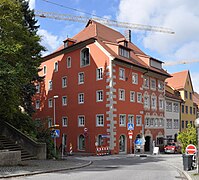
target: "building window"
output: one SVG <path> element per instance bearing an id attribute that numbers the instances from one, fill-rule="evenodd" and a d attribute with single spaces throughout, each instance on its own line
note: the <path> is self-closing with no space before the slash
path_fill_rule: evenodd
<path id="1" fill-rule="evenodd" d="M 178 103 L 173 103 L 173 112 L 179 112 L 179 108 Z"/>
<path id="2" fill-rule="evenodd" d="M 52 99 L 49 99 L 48 102 L 48 107 L 51 108 L 52 108 L 53 104 L 52 106 Z"/>
<path id="3" fill-rule="evenodd" d="M 62 125 L 63 127 L 67 127 L 68 125 L 68 118 L 66 117 L 62 117 Z"/>
<path id="4" fill-rule="evenodd" d="M 84 74 L 85 73 L 81 72 L 79 73 L 78 74 L 78 84 L 83 84 L 84 82 Z"/>
<path id="5" fill-rule="evenodd" d="M 164 120 L 165 119 L 161 118 L 159 120 L 159 126 L 162 127 L 164 126 Z"/>
<path id="6" fill-rule="evenodd" d="M 134 115 L 128 115 L 128 123 L 133 124 L 134 124 Z"/>
<path id="7" fill-rule="evenodd" d="M 185 127 L 188 128 L 188 120 L 186 120 L 185 123 Z"/>
<path id="8" fill-rule="evenodd" d="M 144 82 L 143 80 L 144 86 L 144 87 L 148 89 L 149 87 L 149 77 L 145 76 L 144 77 Z"/>
<path id="9" fill-rule="evenodd" d="M 195 108 L 193 108 L 193 113 L 195 116 L 196 113 Z"/>
<path id="10" fill-rule="evenodd" d="M 119 125 L 122 126 L 126 126 L 126 115 L 120 114 L 119 117 Z"/>
<path id="11" fill-rule="evenodd" d="M 83 116 L 78 116 L 78 126 L 82 126 L 80 127 L 85 126 L 85 117 Z"/>
<path id="12" fill-rule="evenodd" d="M 102 102 L 103 100 L 103 91 L 102 90 L 98 90 L 96 93 L 96 101 L 98 102 Z"/>
<path id="13" fill-rule="evenodd" d="M 96 79 L 99 80 L 103 79 L 103 68 L 97 68 L 96 73 L 96 77 L 97 75 Z"/>
<path id="14" fill-rule="evenodd" d="M 144 108 L 150 108 L 150 100 L 148 95 L 144 95 Z"/>
<path id="15" fill-rule="evenodd" d="M 48 118 L 48 128 L 52 127 L 52 118 Z"/>
<path id="16" fill-rule="evenodd" d="M 184 113 L 184 105 L 182 105 L 182 113 Z"/>
<path id="17" fill-rule="evenodd" d="M 119 79 L 124 80 L 125 80 L 125 69 L 121 68 L 119 68 Z"/>
<path id="18" fill-rule="evenodd" d="M 182 120 L 182 129 L 184 129 L 184 120 Z"/>
<path id="19" fill-rule="evenodd" d="M 46 65 L 44 65 L 43 69 L 43 73 L 45 76 L 47 72 L 47 68 Z"/>
<path id="20" fill-rule="evenodd" d="M 138 103 L 142 103 L 142 93 L 137 93 L 137 101 Z"/>
<path id="21" fill-rule="evenodd" d="M 164 108 L 164 100 L 160 98 L 159 101 L 159 110 L 163 110 Z"/>
<path id="22" fill-rule="evenodd" d="M 188 96 L 188 93 L 185 89 L 185 97 L 187 100 Z"/>
<path id="23" fill-rule="evenodd" d="M 98 135 L 97 142 L 98 142 L 98 146 L 102 146 L 104 141 L 103 140 L 102 135 Z"/>
<path id="24" fill-rule="evenodd" d="M 71 68 L 71 57 L 68 57 L 67 60 L 67 68 Z"/>
<path id="25" fill-rule="evenodd" d="M 145 118 L 145 126 L 149 127 L 150 125 L 150 118 Z"/>
<path id="26" fill-rule="evenodd" d="M 130 102 L 135 102 L 135 92 L 134 91 L 130 91 Z"/>
<path id="27" fill-rule="evenodd" d="M 78 140 L 79 142 L 78 141 L 78 146 L 79 150 L 85 150 L 85 137 L 82 135 L 80 135 Z"/>
<path id="28" fill-rule="evenodd" d="M 168 112 L 172 112 L 172 103 L 170 102 L 166 102 L 166 111 Z"/>
<path id="29" fill-rule="evenodd" d="M 172 129 L 172 119 L 166 119 L 167 127 L 166 125 L 167 129 Z"/>
<path id="30" fill-rule="evenodd" d="M 101 115 L 96 115 L 96 126 L 100 127 L 99 126 L 101 127 L 104 126 L 104 115 L 100 114 Z"/>
<path id="31" fill-rule="evenodd" d="M 188 113 L 188 106 L 185 106 L 185 109 L 187 115 Z"/>
<path id="32" fill-rule="evenodd" d="M 81 67 L 82 67 L 86 66 L 90 64 L 89 50 L 88 48 L 84 48 L 81 52 Z"/>
<path id="33" fill-rule="evenodd" d="M 36 100 L 36 109 L 39 109 L 40 107 L 40 100 Z"/>
<path id="34" fill-rule="evenodd" d="M 136 115 L 136 126 L 141 126 L 142 122 L 142 117 L 140 115 Z"/>
<path id="35" fill-rule="evenodd" d="M 156 144 L 159 146 L 164 144 L 164 138 L 162 137 L 157 137 Z"/>
<path id="36" fill-rule="evenodd" d="M 154 125 L 154 118 L 150 118 L 150 127 L 153 127 Z"/>
<path id="37" fill-rule="evenodd" d="M 52 80 L 49 80 L 48 85 L 48 90 L 52 90 Z"/>
<path id="38" fill-rule="evenodd" d="M 156 97 L 152 96 L 151 99 L 151 107 L 152 109 L 156 109 L 157 106 L 156 103 L 157 105 L 156 101 Z"/>
<path id="39" fill-rule="evenodd" d="M 57 72 L 58 70 L 58 62 L 55 62 L 54 65 L 54 71 Z"/>
<path id="40" fill-rule="evenodd" d="M 62 105 L 65 106 L 67 105 L 67 96 L 63 96 L 62 99 Z"/>
<path id="41" fill-rule="evenodd" d="M 78 96 L 78 104 L 83 104 L 84 102 L 84 93 L 79 93 Z"/>
<path id="42" fill-rule="evenodd" d="M 179 120 L 178 119 L 174 119 L 174 129 L 178 129 L 179 127 Z"/>
<path id="43" fill-rule="evenodd" d="M 40 84 L 38 84 L 40 83 L 36 84 L 35 89 L 36 87 L 36 93 L 40 93 Z"/>
<path id="44" fill-rule="evenodd" d="M 67 77 L 62 77 L 62 88 L 63 88 L 67 87 Z"/>
<path id="45" fill-rule="evenodd" d="M 124 101 L 125 99 L 125 90 L 121 89 L 119 89 L 119 100 L 120 100 Z"/>
<path id="46" fill-rule="evenodd" d="M 156 90 L 156 80 L 155 79 L 151 79 L 151 88 L 152 90 Z"/>
<path id="47" fill-rule="evenodd" d="M 159 91 L 163 91 L 164 89 L 164 82 L 162 81 L 158 81 L 158 89 Z"/>
<path id="48" fill-rule="evenodd" d="M 191 92 L 189 93 L 190 99 L 191 101 L 192 99 L 192 93 Z"/>
<path id="49" fill-rule="evenodd" d="M 190 114 L 192 114 L 192 107 L 190 107 Z"/>
<path id="50" fill-rule="evenodd" d="M 138 84 L 138 74 L 136 73 L 132 73 L 132 84 Z"/>
<path id="51" fill-rule="evenodd" d="M 130 51 L 124 48 L 120 47 L 119 50 L 119 55 L 124 57 L 129 58 L 130 56 Z"/>

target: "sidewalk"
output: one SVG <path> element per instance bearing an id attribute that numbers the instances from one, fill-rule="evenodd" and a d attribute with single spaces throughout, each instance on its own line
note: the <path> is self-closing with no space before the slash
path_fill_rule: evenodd
<path id="1" fill-rule="evenodd" d="M 68 170 L 70 170 L 87 166 L 91 164 L 93 162 L 89 161 L 81 160 L 78 159 L 78 160 L 72 157 L 68 157 L 63 160 L 33 160 L 23 161 L 20 165 L 16 166 L 5 166 L 1 167 L 0 165 L 0 179 L 4 178 L 20 176 L 24 176 L 37 174 L 54 172 Z"/>

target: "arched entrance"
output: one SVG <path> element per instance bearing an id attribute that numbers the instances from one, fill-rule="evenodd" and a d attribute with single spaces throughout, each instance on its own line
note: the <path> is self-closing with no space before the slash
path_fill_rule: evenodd
<path id="1" fill-rule="evenodd" d="M 119 152 L 122 153 L 126 151 L 126 148 L 125 147 L 126 145 L 125 140 L 126 142 L 125 137 L 124 135 L 121 135 L 119 139 Z"/>
<path id="2" fill-rule="evenodd" d="M 151 137 L 150 136 L 146 136 L 145 139 L 145 152 L 149 152 L 150 150 L 151 141 Z"/>

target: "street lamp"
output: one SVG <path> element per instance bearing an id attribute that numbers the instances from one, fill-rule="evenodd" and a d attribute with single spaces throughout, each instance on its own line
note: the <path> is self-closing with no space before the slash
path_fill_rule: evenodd
<path id="1" fill-rule="evenodd" d="M 198 153 L 199 149 L 199 119 L 198 117 L 195 121 L 195 126 L 197 129 L 197 142 L 198 146 L 197 157 L 198 166 L 197 167 L 197 171 L 199 174 L 199 151 Z"/>
<path id="2" fill-rule="evenodd" d="M 56 105 L 55 101 L 58 97 L 58 95 L 54 95 L 56 96 L 53 96 L 54 100 L 54 129 L 56 126 Z M 54 137 L 54 151 L 56 155 L 56 137 Z"/>

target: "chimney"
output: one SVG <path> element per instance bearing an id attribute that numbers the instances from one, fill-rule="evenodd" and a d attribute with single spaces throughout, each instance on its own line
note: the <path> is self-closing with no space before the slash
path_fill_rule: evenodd
<path id="1" fill-rule="evenodd" d="M 124 35 L 125 33 L 125 37 L 129 43 L 130 41 L 131 43 L 131 30 L 125 30 Z"/>

